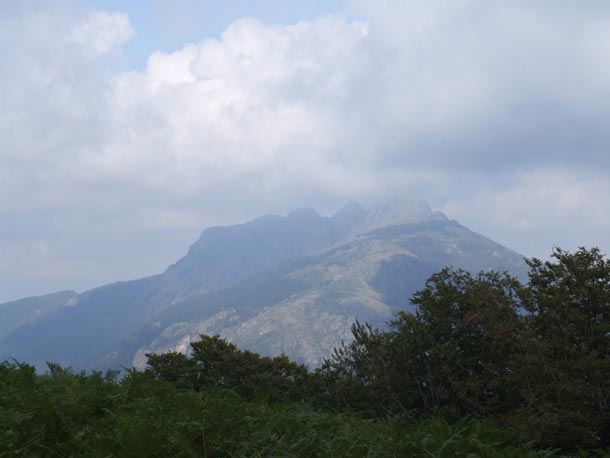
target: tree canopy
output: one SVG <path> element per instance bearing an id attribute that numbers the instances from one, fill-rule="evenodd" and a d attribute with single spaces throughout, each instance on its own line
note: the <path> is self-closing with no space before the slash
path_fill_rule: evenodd
<path id="1" fill-rule="evenodd" d="M 411 301 L 417 306 L 414 314 L 399 312 L 386 332 L 357 322 L 353 328 L 354 341 L 343 345 L 321 368 L 320 373 L 334 383 L 328 391 L 328 396 L 342 406 L 351 406 L 378 414 L 385 412 L 396 414 L 408 412 L 420 416 L 440 414 L 450 418 L 472 417 L 493 419 L 520 432 L 542 444 L 565 448 L 610 446 L 610 263 L 598 249 L 580 249 L 572 253 L 559 249 L 554 250 L 551 261 L 527 260 L 530 281 L 524 285 L 506 273 L 483 272 L 475 276 L 463 271 L 446 268 L 431 277 Z"/>

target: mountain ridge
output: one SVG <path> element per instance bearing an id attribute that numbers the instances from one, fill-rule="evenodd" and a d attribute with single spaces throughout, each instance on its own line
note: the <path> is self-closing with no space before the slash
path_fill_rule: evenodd
<path id="1" fill-rule="evenodd" d="M 145 351 L 181 350 L 201 332 L 217 333 L 246 347 L 265 353 L 285 352 L 296 359 L 315 365 L 340 341 L 349 337 L 350 322 L 363 318 L 382 326 L 395 310 L 409 306 L 409 297 L 435 271 L 448 264 L 475 270 L 504 267 L 518 274 L 521 256 L 467 229 L 440 213 L 433 213 L 427 203 L 393 199 L 366 209 L 355 202 L 349 202 L 331 217 L 320 216 L 314 209 L 297 209 L 282 217 L 269 215 L 238 225 L 205 229 L 183 257 L 158 275 L 102 286 L 77 295 L 75 307 L 59 309 L 42 321 L 23 324 L 0 340 L 0 356 L 13 355 L 42 364 L 46 358 L 77 367 L 95 367 L 101 365 L 141 365 Z"/>

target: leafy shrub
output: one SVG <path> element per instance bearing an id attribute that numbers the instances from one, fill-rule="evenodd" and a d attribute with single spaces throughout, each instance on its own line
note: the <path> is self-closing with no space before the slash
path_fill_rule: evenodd
<path id="1" fill-rule="evenodd" d="M 247 400 L 232 391 L 212 388 L 202 391 L 178 388 L 171 383 L 153 378 L 149 374 L 132 371 L 118 381 L 114 374 L 78 374 L 56 367 L 49 375 L 36 375 L 33 368 L 26 365 L 6 362 L 0 365 L 0 457 L 83 457 L 268 457 L 275 456 L 298 457 L 390 457 L 401 456 L 424 457 L 552 457 L 555 453 L 535 450 L 528 446 L 520 446 L 512 435 L 489 422 L 465 420 L 453 425 L 439 419 L 430 419 L 420 425 L 406 418 L 393 417 L 367 422 L 354 413 L 321 412 L 304 403 L 281 404 Z"/>

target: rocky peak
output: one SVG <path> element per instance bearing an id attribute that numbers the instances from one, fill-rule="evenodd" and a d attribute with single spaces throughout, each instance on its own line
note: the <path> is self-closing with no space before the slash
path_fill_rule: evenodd
<path id="1" fill-rule="evenodd" d="M 392 198 L 373 205 L 367 212 L 361 224 L 357 225 L 352 232 L 354 234 L 369 232 L 378 228 L 395 225 L 410 224 L 426 221 L 438 217 L 437 213 L 433 213 L 427 201 L 414 199 L 408 196 L 396 196 Z"/>
<path id="2" fill-rule="evenodd" d="M 363 221 L 366 215 L 366 209 L 356 202 L 352 200 L 348 202 L 331 218 L 333 223 L 344 236 L 351 229 Z"/>
<path id="3" fill-rule="evenodd" d="M 350 199 L 332 218 L 341 219 L 348 219 L 363 218 L 366 214 L 366 209 L 356 201 Z"/>

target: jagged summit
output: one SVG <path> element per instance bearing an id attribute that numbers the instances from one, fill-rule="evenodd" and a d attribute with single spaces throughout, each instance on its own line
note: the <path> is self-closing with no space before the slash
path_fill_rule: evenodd
<path id="1" fill-rule="evenodd" d="M 374 205 L 369 210 L 365 219 L 366 224 L 370 226 L 380 227 L 392 225 L 413 223 L 422 221 L 427 219 L 433 214 L 428 201 L 416 200 L 412 198 L 403 196 L 397 196 Z"/>
<path id="2" fill-rule="evenodd" d="M 366 213 L 366 209 L 359 203 L 354 200 L 349 200 L 346 204 L 341 207 L 334 216 L 335 218 L 356 217 L 363 217 Z"/>
<path id="3" fill-rule="evenodd" d="M 442 213 L 432 211 L 428 202 L 424 200 L 419 200 L 407 195 L 399 195 L 380 202 L 374 205 L 367 210 L 361 222 L 355 226 L 350 232 L 350 236 L 366 233 L 384 227 L 397 225 L 410 224 L 436 219 L 447 219 Z"/>

